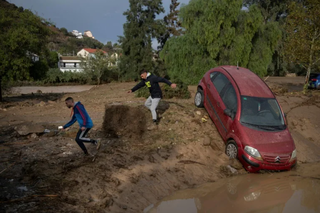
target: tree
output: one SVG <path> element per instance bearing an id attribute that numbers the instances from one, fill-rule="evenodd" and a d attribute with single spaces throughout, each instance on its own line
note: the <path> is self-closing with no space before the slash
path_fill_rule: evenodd
<path id="1" fill-rule="evenodd" d="M 84 70 L 85 73 L 92 79 L 96 79 L 97 81 L 97 85 L 100 85 L 102 75 L 108 70 L 108 66 L 110 66 L 113 62 L 113 61 L 112 57 L 107 57 L 105 53 L 104 52 L 100 50 L 101 51 L 98 51 L 93 55 L 86 58 L 82 58 L 81 66 Z"/>
<path id="2" fill-rule="evenodd" d="M 67 29 L 65 28 L 60 28 L 60 30 L 65 36 L 69 36 L 69 33 Z"/>
<path id="3" fill-rule="evenodd" d="M 49 68 L 58 68 L 58 64 L 59 60 L 58 53 L 54 51 L 50 51 L 47 57 L 47 61 Z"/>
<path id="4" fill-rule="evenodd" d="M 50 34 L 50 31 L 45 20 L 35 15 L 30 10 L 19 11 L 18 8 L 10 8 L 0 7 L 0 58 L 0 101 L 2 101 L 1 83 L 4 81 L 20 80 L 29 78 L 29 69 L 33 64 L 32 55 L 37 54 L 40 58 L 47 54 L 47 39 Z"/>
<path id="5" fill-rule="evenodd" d="M 110 41 L 108 41 L 105 46 L 111 49 L 113 48 L 112 42 Z"/>
<path id="6" fill-rule="evenodd" d="M 126 16 L 127 21 L 124 25 L 124 37 L 120 37 L 119 40 L 120 41 L 123 53 L 120 64 L 120 71 L 122 79 L 135 79 L 138 75 L 139 71 L 142 69 L 152 70 L 153 66 L 154 66 L 152 58 L 153 58 L 152 39 L 158 37 L 165 29 L 164 25 L 163 20 L 157 20 L 155 16 L 164 12 L 161 0 L 130 0 L 130 9 L 123 14 Z"/>
<path id="7" fill-rule="evenodd" d="M 263 19 L 265 25 L 272 22 L 276 22 L 279 23 L 279 27 L 282 32 L 282 38 L 280 39 L 272 57 L 272 61 L 268 68 L 268 73 L 271 75 L 282 75 L 287 73 L 288 64 L 285 60 L 283 56 L 284 52 L 283 47 L 283 41 L 286 35 L 284 27 L 285 20 L 287 16 L 287 7 L 288 3 L 293 0 L 244 0 L 243 5 L 248 8 L 253 5 L 257 5 L 261 12 Z"/>
<path id="8" fill-rule="evenodd" d="M 172 36 L 179 36 L 183 34 L 183 29 L 182 31 L 181 23 L 178 16 L 179 12 L 177 9 L 180 4 L 178 1 L 179 0 L 171 0 L 170 11 L 170 13 L 164 17 L 164 22 L 166 26 L 166 30 L 165 30 L 164 34 L 159 37 L 158 41 L 160 45 L 158 48 L 158 49 L 162 50 L 167 40 Z"/>
<path id="9" fill-rule="evenodd" d="M 300 3 L 298 2 L 292 2 L 289 7 L 289 13 L 286 24 L 285 28 L 287 33 L 287 39 L 285 45 L 285 51 L 286 57 L 289 62 L 297 63 L 303 66 L 307 71 L 305 82 L 307 85 L 311 71 L 313 67 L 320 59 L 320 4 L 318 0 L 305 0 Z"/>
<path id="10" fill-rule="evenodd" d="M 272 56 L 276 45 L 281 37 L 281 33 L 277 24 L 273 22 L 265 24 L 261 13 L 257 5 L 252 5 L 246 10 L 242 10 L 242 0 L 229 0 L 223 1 L 201 0 L 191 0 L 188 5 L 181 7 L 179 18 L 182 22 L 182 26 L 185 30 L 183 35 L 176 37 L 171 37 L 166 43 L 163 49 L 160 53 L 161 58 L 164 59 L 170 77 L 175 78 L 179 76 L 185 83 L 192 84 L 196 84 L 202 78 L 203 74 L 211 68 L 220 65 L 239 65 L 244 67 L 248 67 L 254 72 L 261 76 L 266 75 L 268 67 L 272 60 Z"/>

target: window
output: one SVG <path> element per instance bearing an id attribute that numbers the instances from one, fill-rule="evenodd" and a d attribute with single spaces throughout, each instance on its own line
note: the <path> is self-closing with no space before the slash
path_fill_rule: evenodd
<path id="1" fill-rule="evenodd" d="M 218 72 L 212 72 L 211 74 L 210 72 L 210 78 L 212 82 L 214 78 Z"/>
<path id="2" fill-rule="evenodd" d="M 226 108 L 231 110 L 235 113 L 237 110 L 237 96 L 234 88 L 231 83 L 229 83 L 223 95 L 222 99 L 226 107 Z"/>
<path id="3" fill-rule="evenodd" d="M 78 64 L 74 63 L 74 67 L 77 67 L 77 65 Z"/>
<path id="4" fill-rule="evenodd" d="M 220 94 L 224 87 L 229 83 L 230 83 L 226 76 L 224 74 L 220 73 L 218 74 L 214 77 L 213 81 L 212 81 L 219 94 Z"/>
<path id="5" fill-rule="evenodd" d="M 276 100 L 272 98 L 270 99 L 266 98 L 250 97 L 242 96 L 241 99 L 242 107 L 241 113 L 241 117 L 240 121 L 244 124 L 258 128 L 269 130 L 275 129 L 280 130 L 285 128 L 285 123 L 279 106 Z"/>

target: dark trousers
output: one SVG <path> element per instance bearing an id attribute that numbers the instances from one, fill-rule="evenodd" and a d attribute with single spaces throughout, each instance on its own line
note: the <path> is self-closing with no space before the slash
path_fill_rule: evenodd
<path id="1" fill-rule="evenodd" d="M 88 152 L 84 144 L 85 143 L 93 143 L 96 141 L 94 140 L 89 139 L 91 138 L 86 138 L 87 133 L 89 132 L 91 128 L 86 128 L 83 132 L 80 128 L 78 132 L 75 140 L 79 146 L 84 152 L 86 154 L 88 154 Z"/>

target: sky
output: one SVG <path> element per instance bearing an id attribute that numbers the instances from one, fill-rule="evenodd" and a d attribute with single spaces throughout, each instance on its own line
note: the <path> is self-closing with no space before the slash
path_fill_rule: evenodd
<path id="1" fill-rule="evenodd" d="M 58 28 L 65 27 L 68 31 L 77 30 L 82 33 L 87 30 L 91 31 L 96 39 L 105 44 L 108 41 L 117 42 L 119 35 L 123 35 L 123 24 L 127 21 L 123 14 L 129 7 L 129 0 L 51 0 L 6 0 L 9 2 L 14 4 L 19 7 L 21 6 L 25 9 L 29 9 L 45 19 L 50 19 Z M 169 7 L 172 0 L 163 0 L 163 5 L 166 11 L 165 14 L 169 13 Z M 182 4 L 187 4 L 190 0 L 178 0 Z M 158 44 L 154 43 L 154 47 Z"/>

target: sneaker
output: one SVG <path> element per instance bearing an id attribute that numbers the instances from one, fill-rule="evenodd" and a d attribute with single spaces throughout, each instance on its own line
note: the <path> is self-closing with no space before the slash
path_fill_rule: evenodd
<path id="1" fill-rule="evenodd" d="M 99 139 L 95 141 L 94 144 L 95 146 L 96 144 L 96 149 L 99 150 L 101 145 L 101 143 L 100 139 Z"/>

